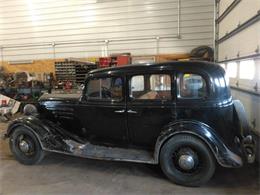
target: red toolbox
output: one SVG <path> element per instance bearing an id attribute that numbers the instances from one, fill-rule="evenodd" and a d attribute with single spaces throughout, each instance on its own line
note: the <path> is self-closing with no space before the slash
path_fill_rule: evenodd
<path id="1" fill-rule="evenodd" d="M 99 59 L 99 67 L 102 68 L 110 67 L 111 63 L 111 57 L 102 57 L 100 58 Z"/>

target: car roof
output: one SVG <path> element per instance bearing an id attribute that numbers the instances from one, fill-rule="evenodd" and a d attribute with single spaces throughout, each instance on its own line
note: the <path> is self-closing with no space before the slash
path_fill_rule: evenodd
<path id="1" fill-rule="evenodd" d="M 215 63 L 203 61 L 171 61 L 173 62 L 168 62 L 149 64 L 136 64 L 128 65 L 117 67 L 113 67 L 98 69 L 93 70 L 88 73 L 91 74 L 100 74 L 104 73 L 105 74 L 109 72 L 116 72 L 120 73 L 129 72 L 133 72 L 144 71 L 154 69 L 172 70 L 193 69 L 203 70 L 210 73 L 214 72 L 217 69 L 222 69 L 222 67 Z"/>

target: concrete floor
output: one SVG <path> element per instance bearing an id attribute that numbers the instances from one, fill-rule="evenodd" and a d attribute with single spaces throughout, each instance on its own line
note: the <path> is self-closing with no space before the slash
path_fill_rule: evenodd
<path id="1" fill-rule="evenodd" d="M 252 194 L 260 194 L 260 187 L 259 175 L 260 169 L 257 165 L 249 166 L 239 169 L 227 169 L 218 167 L 214 176 L 209 183 L 199 188 L 193 188 L 178 186 L 168 181 L 163 174 L 158 166 L 131 163 L 115 162 L 91 160 L 55 154 L 48 155 L 40 165 L 30 166 L 22 165 L 15 161 L 9 150 L 7 141 L 0 140 L 0 195 L 13 194 L 31 194 L 35 195 L 40 194 L 68 194 L 72 195 L 81 194 L 154 194 L 188 194 L 192 195 L 201 194 L 243 194 L 247 195 Z M 0 133 L 3 133 L 8 124 L 0 123 Z"/>

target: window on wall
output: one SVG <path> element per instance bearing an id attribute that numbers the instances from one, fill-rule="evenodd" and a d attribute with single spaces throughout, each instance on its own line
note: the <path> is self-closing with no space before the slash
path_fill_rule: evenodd
<path id="1" fill-rule="evenodd" d="M 227 65 L 227 70 L 226 68 L 227 76 L 230 78 L 236 78 L 237 76 L 237 70 L 238 64 L 235 62 L 229 62 Z"/>
<path id="2" fill-rule="evenodd" d="M 254 60 L 244 60 L 246 61 L 241 61 L 240 64 L 239 78 L 242 79 L 247 79 L 252 80 L 254 78 L 255 74 L 255 64 Z"/>
<path id="3" fill-rule="evenodd" d="M 206 97 L 207 95 L 207 88 L 205 79 L 201 76 L 197 74 L 193 74 L 185 73 L 186 74 L 182 74 L 180 78 L 180 96 L 184 98 L 199 98 Z"/>
<path id="4" fill-rule="evenodd" d="M 132 99 L 143 100 L 170 100 L 172 96 L 171 95 L 171 79 L 170 75 L 164 74 L 153 74 L 151 75 L 141 75 L 133 76 L 130 81 L 130 96 Z"/>
<path id="5" fill-rule="evenodd" d="M 112 78 L 95 78 L 89 81 L 87 85 L 86 96 L 88 99 L 97 100 L 121 100 L 123 97 L 122 93 L 123 89 L 123 81 L 121 77 L 114 77 Z"/>

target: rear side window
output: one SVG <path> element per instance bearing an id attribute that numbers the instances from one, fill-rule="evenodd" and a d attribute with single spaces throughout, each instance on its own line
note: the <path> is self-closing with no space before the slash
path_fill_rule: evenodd
<path id="1" fill-rule="evenodd" d="M 88 99 L 99 100 L 121 100 L 123 97 L 123 81 L 121 77 L 111 77 L 109 78 L 95 78 L 91 80 L 87 83 L 86 96 Z"/>
<path id="2" fill-rule="evenodd" d="M 205 79 L 201 76 L 197 74 L 193 74 L 185 73 L 180 76 L 180 96 L 184 98 L 202 98 L 207 96 L 207 88 Z"/>
<path id="3" fill-rule="evenodd" d="M 171 76 L 167 74 L 153 74 L 151 75 L 137 75 L 132 77 L 130 81 L 130 90 L 129 94 L 132 99 L 143 100 L 169 100 L 172 98 L 171 93 Z"/>

